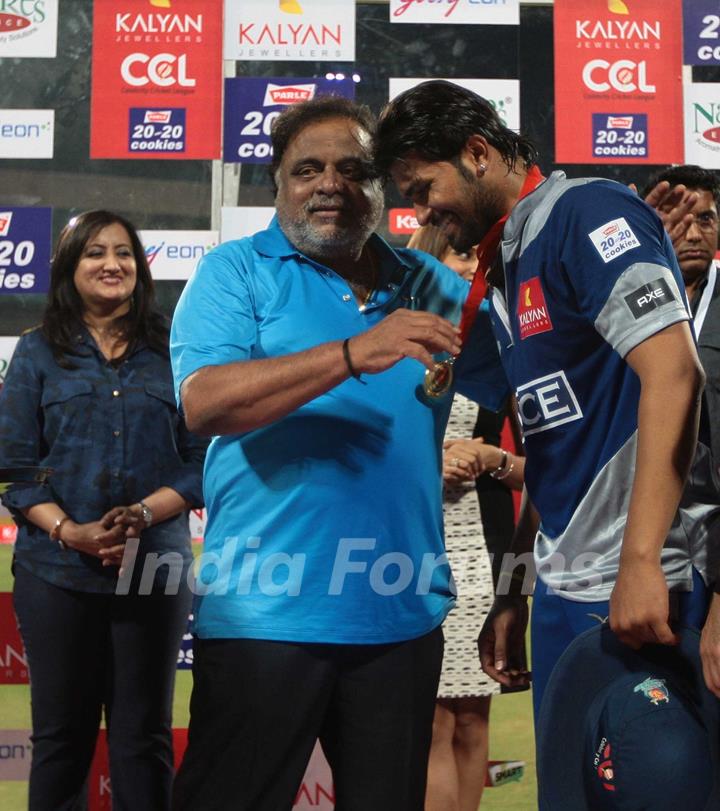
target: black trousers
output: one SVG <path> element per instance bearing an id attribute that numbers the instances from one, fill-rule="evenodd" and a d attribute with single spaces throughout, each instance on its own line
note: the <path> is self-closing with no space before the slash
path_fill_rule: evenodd
<path id="1" fill-rule="evenodd" d="M 374 645 L 299 644 L 245 639 L 194 639 L 194 678 L 188 748 L 176 779 L 173 800 L 174 811 L 284 811 L 291 808 L 318 736 L 333 773 L 336 811 L 423 811 L 433 714 L 443 652 L 442 632 L 440 627 L 424 637 L 396 644 Z"/>
<path id="2" fill-rule="evenodd" d="M 171 723 L 173 690 L 177 656 L 192 598 L 187 588 L 178 595 L 114 596 L 59 589 L 16 565 L 15 570 L 14 605 L 28 659 L 31 684 L 33 754 L 29 790 L 29 811 L 69 811 L 83 807 L 83 789 L 91 763 L 103 708 L 106 718 L 114 811 L 162 811 L 169 807 L 173 770 Z"/>

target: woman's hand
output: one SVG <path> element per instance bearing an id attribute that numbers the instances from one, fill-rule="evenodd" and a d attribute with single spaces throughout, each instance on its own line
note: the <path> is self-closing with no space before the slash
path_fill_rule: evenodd
<path id="1" fill-rule="evenodd" d="M 502 462 L 503 454 L 501 449 L 493 445 L 485 444 L 482 436 L 472 439 L 447 439 L 443 444 L 443 479 L 446 484 L 458 484 L 465 481 L 472 481 L 483 473 L 489 470 L 495 470 Z"/>
<path id="2" fill-rule="evenodd" d="M 140 534 L 148 525 L 144 518 L 141 504 L 137 503 L 127 506 L 118 506 L 109 511 L 101 520 L 109 526 L 119 526 L 123 527 L 128 538 L 138 538 Z"/>
<path id="3" fill-rule="evenodd" d="M 115 525 L 107 520 L 109 512 L 98 521 L 79 524 L 71 520 L 67 520 L 62 526 L 61 541 L 68 547 L 76 551 L 91 555 L 102 560 L 104 566 L 114 565 L 119 566 L 122 560 L 127 536 L 125 527 L 121 525 Z"/>

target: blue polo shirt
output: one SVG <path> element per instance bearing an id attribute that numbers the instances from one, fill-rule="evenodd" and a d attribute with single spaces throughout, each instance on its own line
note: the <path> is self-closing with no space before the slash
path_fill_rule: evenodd
<path id="1" fill-rule="evenodd" d="M 200 638 L 230 637 L 324 643 L 385 643 L 419 637 L 440 624 L 453 603 L 442 532 L 440 447 L 452 396 L 432 400 L 422 393 L 424 366 L 408 358 L 381 374 L 346 381 L 270 425 L 243 434 L 214 437 L 207 455 L 204 486 L 207 510 L 205 557 L 198 574 L 195 629 Z M 292 246 L 274 221 L 268 230 L 242 240 L 225 243 L 204 258 L 182 294 L 173 321 L 170 346 L 177 394 L 189 374 L 204 366 L 287 355 L 363 332 L 400 307 L 429 310 L 458 322 L 468 283 L 431 257 L 411 250 L 394 251 L 376 235 L 371 242 L 380 259 L 379 284 L 368 306 L 360 309 L 346 281 L 327 267 L 302 255 Z"/>

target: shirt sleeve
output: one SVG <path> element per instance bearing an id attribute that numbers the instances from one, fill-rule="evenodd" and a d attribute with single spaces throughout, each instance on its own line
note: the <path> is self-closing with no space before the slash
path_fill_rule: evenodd
<path id="1" fill-rule="evenodd" d="M 184 380 L 195 371 L 206 366 L 221 365 L 250 358 L 257 339 L 254 299 L 248 277 L 251 266 L 251 244 L 249 239 L 222 245 L 203 258 L 182 293 L 173 317 L 170 340 L 170 349 L 176 399 L 181 408 L 180 389 Z"/>
<path id="2" fill-rule="evenodd" d="M 557 213 L 565 220 L 554 229 L 563 240 L 560 250 L 562 269 L 581 311 L 594 325 L 597 331 L 623 357 L 644 340 L 671 325 L 689 319 L 683 285 L 672 246 L 656 213 L 632 192 L 618 184 L 601 181 L 574 188 L 566 194 Z"/>
<path id="3" fill-rule="evenodd" d="M 203 487 L 203 470 L 206 451 L 210 440 L 197 435 L 189 431 L 181 418 L 178 428 L 177 447 L 182 463 L 166 484 L 176 491 L 190 504 L 193 509 L 199 509 L 204 506 Z"/>
<path id="4" fill-rule="evenodd" d="M 33 342 L 31 334 L 20 338 L 10 363 L 0 395 L 0 467 L 39 466 L 42 461 L 42 375 L 31 346 Z M 20 511 L 37 504 L 55 501 L 49 484 L 24 485 L 12 485 L 2 497 L 3 504 L 11 511 L 16 521 L 25 521 Z"/>
<path id="5" fill-rule="evenodd" d="M 493 334 L 489 313 L 489 303 L 486 298 L 482 302 L 474 322 L 467 342 L 455 363 L 456 380 L 456 388 L 460 393 L 491 411 L 498 411 L 507 399 L 510 392 L 510 387 L 501 363 L 497 342 Z"/>

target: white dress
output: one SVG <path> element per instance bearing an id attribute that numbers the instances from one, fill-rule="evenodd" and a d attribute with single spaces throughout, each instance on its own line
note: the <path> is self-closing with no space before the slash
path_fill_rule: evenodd
<path id="1" fill-rule="evenodd" d="M 441 699 L 474 696 L 486 696 L 499 693 L 500 686 L 483 673 L 480 667 L 477 646 L 477 637 L 492 604 L 493 590 L 491 566 L 484 539 L 479 504 L 474 482 L 465 482 L 458 485 L 445 486 L 443 505 L 446 548 L 458 592 L 456 605 L 444 622 L 445 650 L 438 694 Z M 445 436 L 446 439 L 471 438 L 478 412 L 477 404 L 456 393 L 453 403 Z"/>

